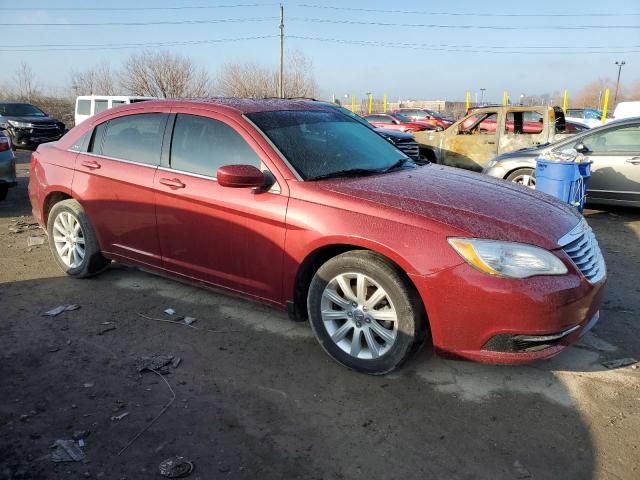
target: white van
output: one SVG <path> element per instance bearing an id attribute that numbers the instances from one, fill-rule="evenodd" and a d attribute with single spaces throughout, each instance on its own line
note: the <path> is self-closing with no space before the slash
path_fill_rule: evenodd
<path id="1" fill-rule="evenodd" d="M 618 120 L 625 118 L 636 117 L 640 117 L 640 101 L 629 101 L 627 102 L 620 102 L 616 107 L 613 113 L 613 119 Z"/>
<path id="2" fill-rule="evenodd" d="M 127 104 L 155 99 L 155 97 L 131 96 L 102 96 L 92 95 L 90 96 L 78 96 L 76 100 L 75 109 L 75 125 L 79 124 L 91 116 L 117 106 Z"/>

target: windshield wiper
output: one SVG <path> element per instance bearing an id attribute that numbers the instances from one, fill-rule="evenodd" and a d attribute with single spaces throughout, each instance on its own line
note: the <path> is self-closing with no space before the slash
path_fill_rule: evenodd
<path id="1" fill-rule="evenodd" d="M 357 176 L 364 175 L 368 175 L 385 172 L 387 170 L 373 169 L 353 168 L 351 169 L 346 169 L 332 172 L 320 175 L 306 179 L 310 181 L 341 177 Z"/>

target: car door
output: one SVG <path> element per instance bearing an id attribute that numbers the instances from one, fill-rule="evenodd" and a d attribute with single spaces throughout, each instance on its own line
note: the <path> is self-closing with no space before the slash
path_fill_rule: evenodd
<path id="1" fill-rule="evenodd" d="M 120 116 L 95 126 L 87 151 L 80 153 L 76 159 L 76 171 L 73 182 L 73 191 L 77 195 L 96 230 L 101 249 L 108 254 L 152 266 L 161 267 L 160 250 L 157 235 L 153 183 L 156 170 L 159 164 L 164 132 L 168 116 L 166 113 L 156 112 Z"/>
<path id="2" fill-rule="evenodd" d="M 497 111 L 484 111 L 469 115 L 452 127 L 446 130 L 442 144 L 441 157 L 444 164 L 451 166 L 477 171 L 481 171 L 487 163 L 497 155 L 498 148 L 497 141 L 497 129 L 503 128 L 503 118 L 500 118 Z"/>
<path id="3" fill-rule="evenodd" d="M 278 180 L 269 191 L 258 191 L 248 188 L 230 188 L 220 186 L 216 180 L 216 172 L 220 166 L 234 164 L 251 164 L 271 174 L 268 157 L 247 128 L 228 117 L 208 112 L 202 113 L 178 110 L 173 128 L 168 165 L 158 168 L 155 181 L 158 229 L 164 268 L 181 275 L 271 301 L 282 302 L 282 270 L 285 234 L 285 219 L 288 195 L 285 182 Z"/>
<path id="4" fill-rule="evenodd" d="M 595 200 L 599 198 L 617 201 L 623 201 L 640 202 L 640 123 L 635 123 L 608 128 L 583 137 L 581 142 L 587 150 L 586 154 L 589 160 L 593 161 L 591 177 L 588 186 L 588 194 L 590 198 Z"/>

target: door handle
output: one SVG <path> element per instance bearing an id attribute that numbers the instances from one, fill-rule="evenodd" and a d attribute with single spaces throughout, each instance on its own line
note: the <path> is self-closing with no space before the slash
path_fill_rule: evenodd
<path id="1" fill-rule="evenodd" d="M 81 163 L 83 166 L 92 170 L 101 168 L 101 164 L 94 160 L 83 160 Z"/>
<path id="2" fill-rule="evenodd" d="M 162 184 L 168 186 L 173 189 L 184 188 L 185 188 L 186 185 L 176 178 L 170 179 L 166 178 L 162 178 L 158 181 Z"/>
<path id="3" fill-rule="evenodd" d="M 627 161 L 625 162 L 630 163 L 634 165 L 640 165 L 640 157 L 634 157 L 630 159 L 625 160 Z"/>

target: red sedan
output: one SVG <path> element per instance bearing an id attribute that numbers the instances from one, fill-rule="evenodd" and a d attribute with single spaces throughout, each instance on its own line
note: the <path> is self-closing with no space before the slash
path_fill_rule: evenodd
<path id="1" fill-rule="evenodd" d="M 436 127 L 424 122 L 414 121 L 404 115 L 395 113 L 391 114 L 378 114 L 366 115 L 363 118 L 375 127 L 411 133 L 426 130 L 432 130 Z"/>
<path id="2" fill-rule="evenodd" d="M 595 237 L 580 214 L 549 196 L 498 180 L 433 164 L 418 166 L 392 144 L 356 120 L 326 105 L 302 100 L 196 99 L 146 102 L 108 110 L 82 123 L 57 142 L 41 145 L 32 157 L 29 193 L 35 217 L 46 230 L 55 261 L 71 277 L 87 277 L 99 273 L 112 260 L 135 264 L 165 275 L 234 292 L 288 310 L 293 319 L 308 319 L 320 344 L 335 360 L 358 371 L 379 374 L 393 370 L 426 340 L 441 354 L 492 363 L 519 363 L 553 356 L 595 324 L 607 271 Z"/>

